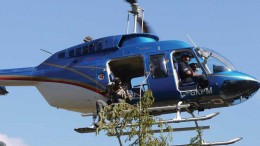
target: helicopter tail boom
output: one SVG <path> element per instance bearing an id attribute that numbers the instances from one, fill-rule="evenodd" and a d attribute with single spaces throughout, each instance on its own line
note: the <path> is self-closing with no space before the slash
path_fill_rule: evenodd
<path id="1" fill-rule="evenodd" d="M 36 84 L 35 81 L 32 81 L 30 75 L 32 75 L 33 72 L 33 68 L 21 68 L 19 69 L 12 69 L 0 70 L 0 95 L 5 95 L 9 93 L 6 89 L 5 85 L 6 86 L 34 86 Z"/>
<path id="2" fill-rule="evenodd" d="M 37 83 L 38 82 L 33 79 L 34 71 L 35 69 L 32 67 L 28 68 L 24 68 L 10 69 L 0 70 L 0 86 L 35 86 Z M 0 92 L 5 90 L 6 91 L 5 87 L 1 87 Z"/>

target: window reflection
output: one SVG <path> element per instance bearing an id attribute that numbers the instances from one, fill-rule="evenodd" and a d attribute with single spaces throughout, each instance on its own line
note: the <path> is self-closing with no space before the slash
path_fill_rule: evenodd
<path id="1" fill-rule="evenodd" d="M 150 68 L 151 74 L 153 78 L 162 78 L 167 77 L 167 70 L 166 66 L 165 55 L 163 54 L 160 54 L 156 55 L 151 55 L 150 58 Z"/>

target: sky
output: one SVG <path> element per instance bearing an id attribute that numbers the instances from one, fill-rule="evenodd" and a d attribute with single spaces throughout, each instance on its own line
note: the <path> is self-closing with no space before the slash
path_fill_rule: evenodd
<path id="1" fill-rule="evenodd" d="M 59 1 L 55 0 L 26 0 L 22 1 L 14 0 L 0 0 L 0 68 L 5 69 L 37 66 L 51 55 L 39 50 L 43 49 L 54 53 L 60 50 L 82 43 L 85 36 L 90 36 L 93 38 L 98 38 L 126 33 L 127 15 L 127 11 L 131 9 L 128 4 L 123 0 L 78 0 L 74 1 L 68 0 Z M 236 66 L 238 70 L 253 76 L 259 80 L 260 78 L 259 56 L 260 52 L 260 41 L 259 37 L 260 31 L 260 0 L 254 0 L 247 1 L 241 0 L 172 0 L 139 0 L 139 4 L 145 9 L 145 19 L 153 29 L 154 33 L 160 37 L 160 40 L 180 40 L 188 43 L 192 45 L 187 36 L 188 33 L 197 45 L 215 50 L 230 60 Z M 93 122 L 91 118 L 82 118 L 79 113 L 62 110 L 51 107 L 40 94 L 35 87 L 6 87 L 10 93 L 6 96 L 0 96 L 0 141 L 5 142 L 9 146 L 69 146 L 73 145 L 78 146 L 99 145 L 97 146 L 118 145 L 116 137 L 108 137 L 103 133 L 97 136 L 94 134 L 81 134 L 74 132 L 73 128 L 88 126 Z M 199 122 L 200 125 L 210 125 L 212 129 L 203 131 L 203 136 L 206 141 L 222 141 L 231 139 L 237 137 L 243 137 L 243 140 L 235 144 L 235 146 L 254 145 L 260 145 L 259 136 L 260 124 L 260 112 L 258 111 L 260 106 L 260 92 L 249 100 L 241 104 L 235 106 L 223 108 L 207 110 L 198 114 L 205 115 L 214 112 L 220 112 L 220 115 L 208 121 Z M 190 138 L 197 133 L 192 132 L 177 132 L 172 134 L 174 139 L 170 144 L 179 144 L 188 143 Z M 193 122 L 188 124 L 174 124 L 173 127 L 177 127 L 193 125 Z M 172 114 L 161 117 L 168 119 L 176 116 Z M 189 116 L 184 113 L 183 116 Z"/>

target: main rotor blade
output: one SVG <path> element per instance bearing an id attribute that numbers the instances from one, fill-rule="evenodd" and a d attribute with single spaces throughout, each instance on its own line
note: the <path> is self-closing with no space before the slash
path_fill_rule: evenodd
<path id="1" fill-rule="evenodd" d="M 138 2 L 135 0 L 127 0 L 125 1 L 131 4 L 136 3 Z"/>
<path id="2" fill-rule="evenodd" d="M 143 21 L 143 32 L 146 33 L 152 33 L 152 31 L 151 27 L 149 27 L 148 23 L 145 21 Z M 140 18 L 138 18 L 138 24 L 140 27 L 141 29 L 142 25 L 142 19 Z"/>

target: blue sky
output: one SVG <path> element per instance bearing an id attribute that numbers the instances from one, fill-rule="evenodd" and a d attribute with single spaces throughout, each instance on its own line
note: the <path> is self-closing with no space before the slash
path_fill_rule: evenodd
<path id="1" fill-rule="evenodd" d="M 12 0 L 6 1 L 2 0 L 0 6 L 0 68 L 4 69 L 36 66 L 49 57 L 50 55 L 39 50 L 44 49 L 53 53 L 77 44 L 82 43 L 83 38 L 87 35 L 97 38 L 125 33 L 126 27 L 127 10 L 130 9 L 129 5 L 122 0 L 79 0 L 75 1 L 65 0 L 61 1 L 45 0 L 32 1 L 34 0 L 16 1 Z M 191 43 L 185 34 L 189 34 L 193 39 L 197 45 L 210 48 L 222 54 L 236 65 L 237 69 L 260 79 L 260 69 L 259 65 L 260 43 L 259 37 L 260 31 L 260 1 L 256 0 L 247 1 L 241 0 L 198 0 L 194 1 L 188 0 L 139 0 L 140 5 L 145 8 L 145 18 L 161 40 L 180 40 Z M 6 96 L 0 96 L 0 140 L 4 141 L 11 146 L 44 146 L 48 145 L 67 146 L 75 145 L 77 146 L 96 145 L 101 146 L 118 144 L 116 138 L 106 137 L 103 132 L 98 137 L 93 134 L 79 134 L 73 131 L 74 128 L 91 125 L 91 118 L 82 118 L 79 113 L 56 109 L 50 106 L 40 94 L 35 87 L 7 87 L 10 93 Z M 258 110 L 260 105 L 260 95 L 258 92 L 254 97 L 242 104 L 236 106 L 225 108 L 208 110 L 198 114 L 202 115 L 214 112 L 221 112 L 221 114 L 210 121 L 200 122 L 201 125 L 211 125 L 211 129 L 203 132 L 205 141 L 218 141 L 227 140 L 236 137 L 242 137 L 245 139 L 234 145 L 238 146 L 251 145 L 260 145 L 259 136 L 260 124 L 260 114 Z M 196 134 L 193 132 L 184 132 L 182 133 L 174 133 L 174 139 L 173 144 L 189 143 L 189 138 Z M 179 124 L 172 127 L 178 127 L 187 125 L 189 124 Z M 163 118 L 169 118 L 174 117 L 174 115 L 167 115 Z"/>

